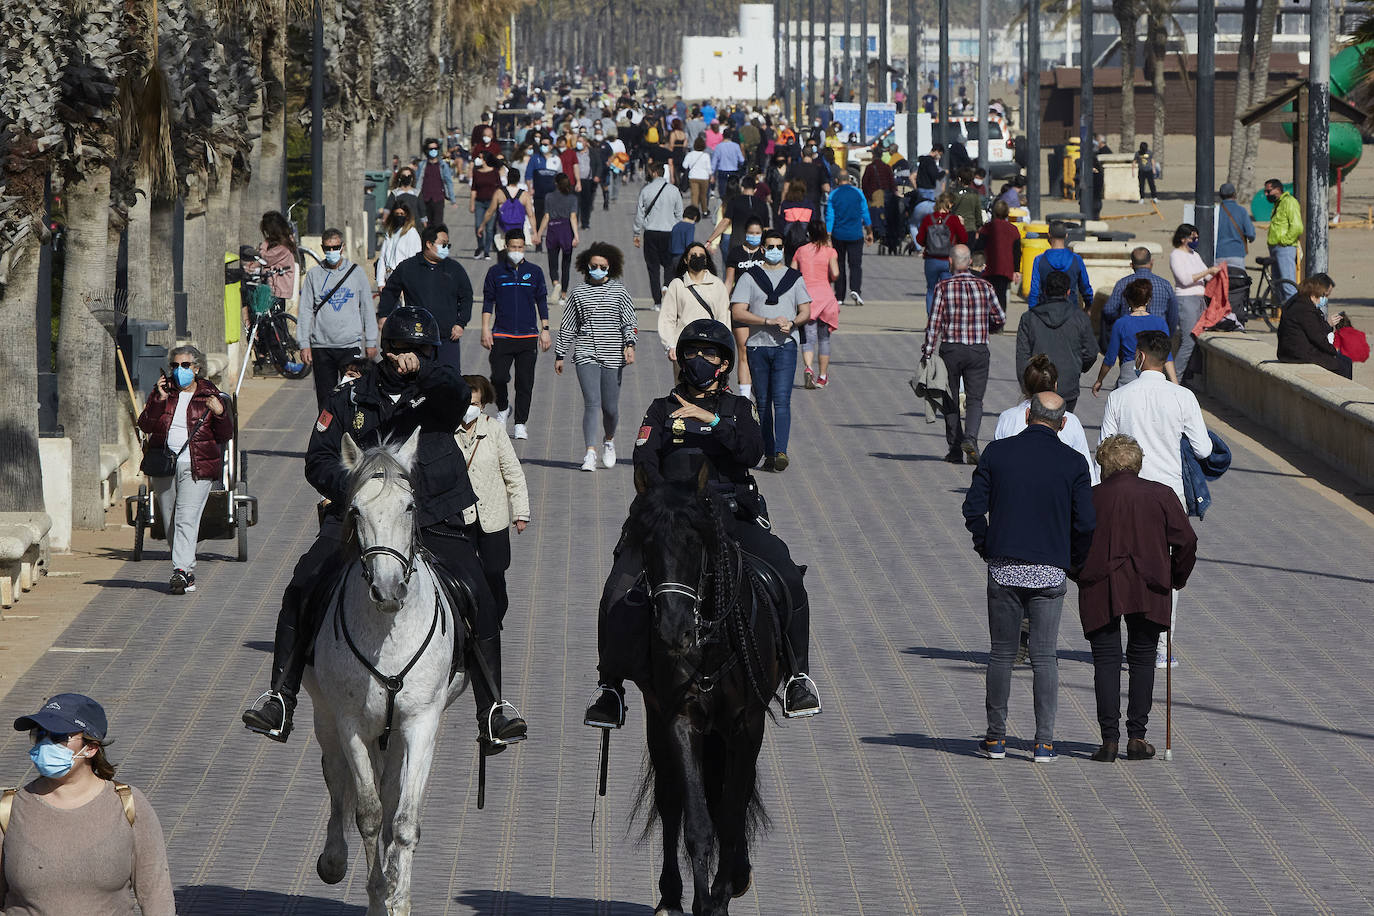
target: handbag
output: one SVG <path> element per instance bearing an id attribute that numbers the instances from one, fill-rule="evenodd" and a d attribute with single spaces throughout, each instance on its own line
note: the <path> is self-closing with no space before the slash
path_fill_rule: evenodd
<path id="1" fill-rule="evenodd" d="M 140 464 L 140 472 L 149 477 L 170 477 L 175 476 L 180 456 L 189 446 L 211 412 L 207 405 L 206 412 L 195 425 L 188 436 L 186 441 L 178 451 L 174 452 L 165 444 L 159 447 L 145 446 L 143 457 Z"/>

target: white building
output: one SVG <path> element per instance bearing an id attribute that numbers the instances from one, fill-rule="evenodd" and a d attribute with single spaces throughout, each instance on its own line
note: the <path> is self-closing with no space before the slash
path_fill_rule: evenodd
<path id="1" fill-rule="evenodd" d="M 713 99 L 745 101 L 765 100 L 773 93 L 775 82 L 774 57 L 774 8 L 772 4 L 740 4 L 738 34 L 727 36 L 685 36 L 682 40 L 681 95 L 687 99 Z"/>

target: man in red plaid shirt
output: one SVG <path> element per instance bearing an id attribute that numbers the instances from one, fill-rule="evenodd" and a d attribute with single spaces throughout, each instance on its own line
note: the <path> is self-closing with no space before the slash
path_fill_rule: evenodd
<path id="1" fill-rule="evenodd" d="M 978 464 L 978 434 L 982 419 L 983 401 L 989 375 L 990 357 L 987 341 L 989 332 L 999 331 L 1007 320 L 993 285 L 970 272 L 972 257 L 968 246 L 956 245 L 951 248 L 950 262 L 953 274 L 937 284 L 922 353 L 922 363 L 931 357 L 938 342 L 940 357 L 947 367 L 949 390 L 957 397 L 962 380 L 965 397 L 966 420 L 962 425 L 958 407 L 946 415 L 946 434 L 949 450 L 944 460 L 954 463 Z"/>

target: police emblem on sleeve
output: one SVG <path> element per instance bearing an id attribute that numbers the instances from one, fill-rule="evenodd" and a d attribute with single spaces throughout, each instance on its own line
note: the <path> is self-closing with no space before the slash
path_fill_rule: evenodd
<path id="1" fill-rule="evenodd" d="M 760 419 L 756 404 L 750 400 L 750 405 L 753 418 L 755 422 L 759 422 Z"/>

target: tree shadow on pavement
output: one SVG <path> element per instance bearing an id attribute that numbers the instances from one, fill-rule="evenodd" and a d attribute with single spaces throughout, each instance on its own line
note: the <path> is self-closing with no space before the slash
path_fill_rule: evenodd
<path id="1" fill-rule="evenodd" d="M 116 579 L 93 580 L 89 583 L 104 588 L 116 588 L 144 590 L 167 593 L 167 583 L 161 579 L 146 581 L 120 578 Z"/>
<path id="2" fill-rule="evenodd" d="M 912 732 L 900 732 L 885 736 L 864 736 L 859 740 L 866 744 L 891 746 L 915 749 L 926 749 L 939 751 L 965 757 L 981 757 L 976 747 L 980 736 L 958 737 L 954 738 L 938 737 Z"/>
<path id="3" fill-rule="evenodd" d="M 903 654 L 910 654 L 936 660 L 954 660 L 967 662 L 977 666 L 986 666 L 989 660 L 989 651 L 959 650 L 948 649 L 940 647 L 913 646 L 902 650 Z M 1070 650 L 1060 649 L 1055 653 L 1060 661 L 1075 661 L 1091 664 L 1093 659 L 1089 650 Z M 1029 663 L 1017 666 L 1029 669 Z"/>
<path id="4" fill-rule="evenodd" d="M 178 916 L 279 916 L 363 916 L 367 907 L 322 898 L 289 895 L 275 892 L 230 887 L 218 885 L 199 885 L 180 888 L 176 894 Z"/>
<path id="5" fill-rule="evenodd" d="M 581 914 L 610 914 L 614 916 L 653 916 L 653 906 L 617 901 L 604 901 L 587 898 L 554 897 L 526 894 L 514 891 L 470 890 L 454 898 L 457 903 L 470 907 L 477 916 L 494 916 L 499 913 L 514 916 L 577 916 Z"/>

